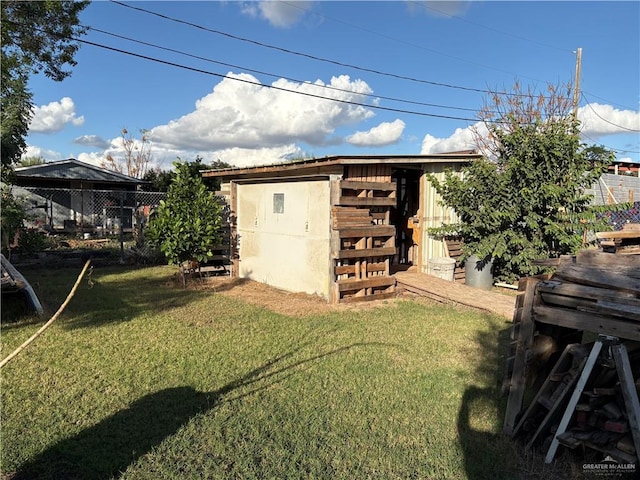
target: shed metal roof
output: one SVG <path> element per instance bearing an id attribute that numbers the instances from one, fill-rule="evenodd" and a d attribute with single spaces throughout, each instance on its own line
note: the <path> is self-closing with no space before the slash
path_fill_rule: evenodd
<path id="1" fill-rule="evenodd" d="M 102 168 L 74 159 L 67 159 L 48 163 L 24 167 L 19 167 L 15 169 L 16 176 L 20 179 L 72 180 L 77 180 L 91 182 L 113 183 L 126 184 L 141 184 L 146 182 L 142 180 Z"/>
<path id="2" fill-rule="evenodd" d="M 279 177 L 285 174 L 295 174 L 318 173 L 323 170 L 346 165 L 378 165 L 382 164 L 398 166 L 416 166 L 426 164 L 470 162 L 481 158 L 483 156 L 472 151 L 439 154 L 417 155 L 385 155 L 351 156 L 333 156 L 295 161 L 279 164 L 248 167 L 236 167 L 220 169 L 204 170 L 201 174 L 205 177 L 232 178 L 251 177 Z"/>

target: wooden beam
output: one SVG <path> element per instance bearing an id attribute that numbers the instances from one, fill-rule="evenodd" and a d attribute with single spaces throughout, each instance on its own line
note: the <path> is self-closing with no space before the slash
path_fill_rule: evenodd
<path id="1" fill-rule="evenodd" d="M 640 295 L 640 279 L 631 277 L 624 274 L 625 269 L 621 267 L 619 273 L 614 269 L 595 268 L 584 266 L 575 265 L 571 266 L 567 266 L 557 270 L 554 276 L 568 281 L 591 286 L 613 289 Z M 640 272 L 633 271 L 634 275 L 640 275 Z"/>
<path id="2" fill-rule="evenodd" d="M 351 274 L 356 274 L 356 265 L 343 265 L 341 266 L 336 266 L 335 271 L 336 275 Z M 376 263 L 368 263 L 366 266 L 366 272 L 384 272 L 386 268 L 385 262 L 380 262 Z"/>
<path id="3" fill-rule="evenodd" d="M 537 288 L 539 292 L 574 297 L 582 299 L 613 301 L 620 303 L 634 305 L 640 305 L 640 300 L 633 293 L 617 291 L 612 289 L 593 287 L 567 282 L 562 282 L 555 280 L 548 280 L 540 283 Z"/>
<path id="4" fill-rule="evenodd" d="M 340 200 L 340 205 L 349 206 L 396 206 L 396 198 L 380 197 L 354 197 L 342 196 Z"/>
<path id="5" fill-rule="evenodd" d="M 532 343 L 535 329 L 535 323 L 533 319 L 532 312 L 536 297 L 536 286 L 541 280 L 533 277 L 527 277 L 520 280 L 519 289 L 524 296 L 522 300 L 522 308 L 517 308 L 514 314 L 514 326 L 518 324 L 517 342 L 512 375 L 509 384 L 509 393 L 503 427 L 504 432 L 509 435 L 513 435 L 518 417 L 523 407 L 523 403 L 526 383 L 526 354 Z"/>
<path id="6" fill-rule="evenodd" d="M 332 304 L 337 304 L 340 300 L 340 294 L 335 282 L 338 274 L 335 269 L 336 269 L 337 258 L 336 254 L 340 248 L 340 239 L 337 233 L 334 229 L 330 229 L 330 253 L 327 266 L 328 270 L 329 292 L 329 299 Z M 331 176 L 330 181 L 330 195 L 331 211 L 330 215 L 331 219 L 331 224 L 335 226 L 338 220 L 337 218 L 338 212 L 342 210 L 340 207 L 336 207 L 341 195 L 341 190 L 339 186 L 341 180 L 339 176 Z"/>
<path id="7" fill-rule="evenodd" d="M 355 249 L 339 250 L 336 256 L 340 259 L 350 258 L 381 257 L 389 255 L 394 255 L 396 250 L 395 247 L 381 247 L 383 248 L 361 249 Z"/>
<path id="8" fill-rule="evenodd" d="M 640 256 L 629 258 L 622 258 L 617 255 L 596 250 L 581 250 L 576 256 L 574 261 L 571 256 L 564 256 L 560 258 L 563 260 L 568 261 L 568 263 L 576 263 L 580 265 L 605 266 L 613 267 L 616 266 L 640 268 Z"/>
<path id="9" fill-rule="evenodd" d="M 383 287 L 395 285 L 396 281 L 395 277 L 381 276 L 376 276 L 358 280 L 343 280 L 336 282 L 339 290 L 341 292 L 366 288 Z"/>
<path id="10" fill-rule="evenodd" d="M 230 185 L 231 194 L 230 195 L 230 211 L 229 215 L 230 229 L 230 233 L 232 241 L 230 250 L 230 254 L 232 263 L 231 270 L 231 277 L 235 278 L 239 277 L 239 265 L 240 260 L 239 256 L 240 254 L 238 246 L 237 212 L 238 210 L 238 200 L 237 183 L 231 180 Z"/>
<path id="11" fill-rule="evenodd" d="M 621 231 L 601 232 L 596 232 L 596 239 L 633 239 L 635 238 L 640 239 L 640 231 L 628 230 Z"/>
<path id="12" fill-rule="evenodd" d="M 387 225 L 372 225 L 370 226 L 343 228 L 338 229 L 340 238 L 357 237 L 367 236 L 368 237 L 378 237 L 395 236 L 395 227 Z"/>
<path id="13" fill-rule="evenodd" d="M 396 191 L 397 187 L 395 182 L 386 183 L 388 182 L 377 182 L 355 181 L 344 180 L 339 184 L 342 189 L 356 190 L 360 190 L 365 189 L 369 190 L 392 191 Z"/>
<path id="14" fill-rule="evenodd" d="M 640 322 L 631 321 L 595 313 L 588 313 L 570 309 L 538 305 L 533 308 L 533 316 L 535 320 L 544 323 L 593 332 L 601 334 L 616 336 L 626 339 L 640 341 Z"/>

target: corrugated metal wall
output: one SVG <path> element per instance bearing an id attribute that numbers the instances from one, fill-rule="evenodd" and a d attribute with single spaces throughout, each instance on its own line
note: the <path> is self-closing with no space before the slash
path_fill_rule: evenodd
<path id="1" fill-rule="evenodd" d="M 587 190 L 587 193 L 594 195 L 593 203 L 597 205 L 603 205 L 619 203 L 640 201 L 640 177 L 635 176 L 611 174 L 607 173 L 602 176 L 599 182 L 594 185 L 591 189 Z"/>
<path id="2" fill-rule="evenodd" d="M 456 221 L 457 217 L 453 209 L 445 207 L 440 204 L 441 197 L 437 193 L 435 189 L 424 174 L 421 179 L 421 221 L 423 230 L 422 241 L 422 254 L 421 271 L 426 273 L 429 259 L 446 256 L 444 242 L 440 239 L 429 234 L 428 229 L 435 227 L 440 227 L 444 223 L 451 223 Z M 426 164 L 424 170 L 435 175 L 439 181 L 443 181 L 445 177 L 445 169 L 451 169 L 458 172 L 461 168 L 463 164 Z"/>

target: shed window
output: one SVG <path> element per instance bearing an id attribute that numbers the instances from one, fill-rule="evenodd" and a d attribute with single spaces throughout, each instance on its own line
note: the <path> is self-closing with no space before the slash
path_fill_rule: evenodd
<path id="1" fill-rule="evenodd" d="M 281 214 L 284 213 L 284 193 L 274 193 L 273 196 L 273 212 L 277 214 Z"/>

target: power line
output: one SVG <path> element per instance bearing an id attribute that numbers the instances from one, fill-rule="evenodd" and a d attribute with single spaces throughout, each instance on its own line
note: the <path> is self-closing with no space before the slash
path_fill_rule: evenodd
<path id="1" fill-rule="evenodd" d="M 179 19 L 155 12 L 139 7 L 126 4 L 116 0 L 111 0 L 111 2 L 120 6 L 145 13 L 212 33 L 259 46 L 310 59 L 335 65 L 354 69 L 383 76 L 425 84 L 442 87 L 486 94 L 498 94 L 508 96 L 519 96 L 517 94 L 506 92 L 496 92 L 486 89 L 482 89 L 426 80 L 377 70 L 337 61 L 268 44 L 218 30 L 208 28 L 194 23 Z"/>
<path id="2" fill-rule="evenodd" d="M 590 92 L 588 92 L 584 90 L 582 90 L 582 94 L 587 93 L 591 96 L 600 100 L 610 103 L 610 104 L 619 106 L 629 110 L 634 110 L 634 107 L 631 107 L 628 105 L 621 104 L 617 102 L 612 101 L 596 95 Z"/>
<path id="3" fill-rule="evenodd" d="M 416 105 L 439 108 L 466 111 L 477 112 L 479 109 L 452 106 L 422 102 L 380 95 L 367 94 L 328 85 L 319 85 L 290 77 L 271 73 L 246 67 L 219 61 L 151 43 L 125 36 L 106 31 L 95 27 L 87 26 L 88 29 L 103 34 L 143 45 L 196 59 L 228 67 L 276 78 L 282 78 L 293 82 L 304 83 L 317 87 L 342 92 L 356 94 L 368 97 L 373 97 L 385 100 Z"/>
<path id="4" fill-rule="evenodd" d="M 581 97 L 585 100 L 586 104 L 598 118 L 614 126 L 631 132 L 640 132 L 640 130 L 636 129 L 630 129 L 626 127 L 616 124 L 604 118 L 599 114 L 597 112 L 592 106 L 591 104 L 584 95 L 582 92 Z"/>
<path id="5" fill-rule="evenodd" d="M 477 66 L 502 73 L 518 76 L 512 72 L 507 71 L 476 62 L 471 61 L 457 56 L 451 55 L 410 42 L 369 29 L 363 27 L 349 22 L 322 14 L 320 17 L 331 20 L 337 23 L 343 24 L 355 29 L 359 30 L 402 44 L 449 58 L 472 65 Z M 281 2 L 291 7 L 302 10 L 302 7 L 288 2 Z M 530 80 L 543 81 L 531 77 L 521 76 L 523 78 L 529 78 Z M 501 92 L 501 94 L 508 94 L 505 92 Z"/>
<path id="6" fill-rule="evenodd" d="M 322 96 L 320 95 L 297 91 L 271 85 L 267 85 L 243 79 L 232 77 L 222 74 L 180 64 L 132 52 L 78 38 L 73 38 L 78 42 L 150 61 L 194 72 L 231 80 L 275 90 L 326 100 L 357 106 L 380 110 L 412 115 L 471 122 L 478 122 L 479 118 L 471 118 L 443 115 L 386 107 L 375 105 L 370 105 L 352 101 Z"/>

